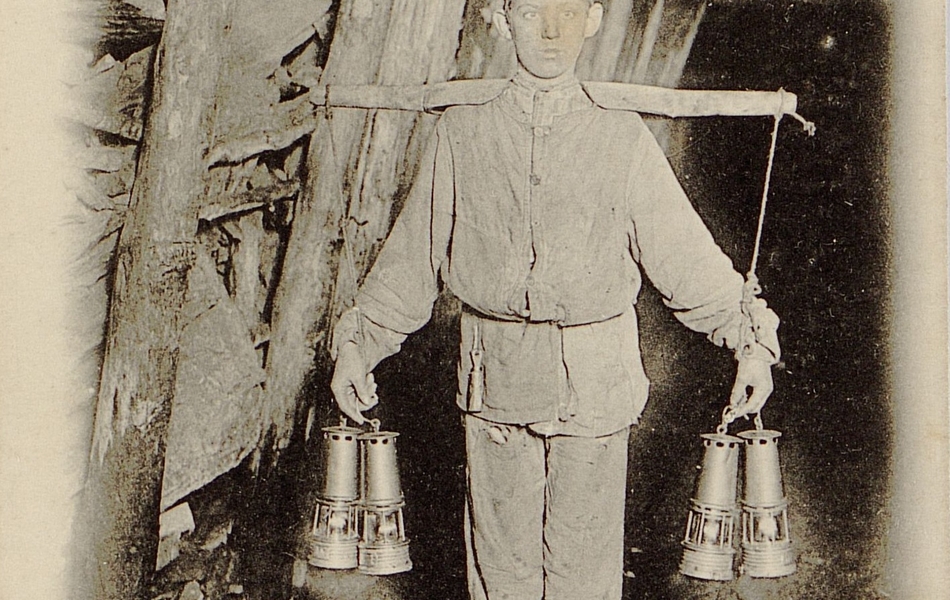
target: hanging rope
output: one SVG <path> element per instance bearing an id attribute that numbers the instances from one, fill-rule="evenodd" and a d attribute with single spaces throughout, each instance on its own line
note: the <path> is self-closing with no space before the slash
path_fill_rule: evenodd
<path id="1" fill-rule="evenodd" d="M 754 287 L 758 287 L 756 275 L 756 271 L 760 250 L 763 228 L 771 182 L 772 173 L 777 144 L 778 133 L 781 120 L 784 114 L 789 114 L 803 125 L 803 129 L 810 137 L 814 135 L 816 130 L 814 123 L 808 121 L 795 112 L 784 113 L 779 111 L 775 113 L 767 164 L 761 200 L 752 260 L 748 276 L 748 280 L 756 282 Z M 783 89 L 779 89 L 778 93 L 783 97 L 788 93 Z M 785 105 L 783 100 L 779 105 Z M 755 295 L 761 292 L 759 288 Z"/>
<path id="2" fill-rule="evenodd" d="M 348 234 L 348 226 L 351 219 L 348 215 L 348 207 L 345 197 L 342 180 L 345 167 L 341 165 L 336 152 L 331 115 L 331 108 L 329 104 L 324 108 L 324 117 L 327 129 L 329 148 L 332 162 L 336 170 L 341 171 L 340 186 L 337 196 L 340 200 L 342 221 L 340 228 L 344 253 L 344 262 L 353 285 L 353 295 L 351 307 L 355 313 L 358 339 L 358 348 L 361 360 L 366 366 L 364 325 L 362 313 L 356 303 L 356 296 L 359 285 L 359 278 L 356 267 L 355 258 Z M 374 392 L 371 400 L 375 401 L 379 399 Z M 377 432 L 379 422 L 375 419 Z"/>
<path id="3" fill-rule="evenodd" d="M 336 195 L 339 199 L 342 219 L 340 229 L 345 258 L 344 263 L 347 269 L 354 287 L 353 307 L 355 308 L 355 291 L 358 287 L 359 280 L 351 245 L 349 240 L 348 231 L 349 218 L 348 214 L 348 207 L 345 197 L 342 180 L 345 175 L 345 166 L 341 165 L 336 152 L 331 115 L 331 108 L 328 104 L 324 109 L 324 120 L 326 125 L 331 161 L 335 170 L 340 172 L 339 189 Z M 358 316 L 359 334 L 362 342 L 362 319 Z"/>
<path id="4" fill-rule="evenodd" d="M 776 115 L 774 119 L 774 124 L 771 137 L 771 141 L 762 195 L 751 264 L 748 274 L 749 280 L 756 280 L 756 269 L 760 250 L 764 221 L 767 205 L 772 173 L 777 142 L 778 131 L 781 120 L 781 115 Z"/>

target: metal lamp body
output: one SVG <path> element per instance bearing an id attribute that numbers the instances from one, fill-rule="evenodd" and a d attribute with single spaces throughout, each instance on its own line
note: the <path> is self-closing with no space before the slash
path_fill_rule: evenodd
<path id="1" fill-rule="evenodd" d="M 407 571 L 412 568 L 409 552 L 409 541 L 406 537 L 403 516 L 404 499 L 400 483 L 396 456 L 395 439 L 398 433 L 376 431 L 359 435 L 361 462 L 361 494 L 360 508 L 361 534 L 358 546 L 358 567 L 361 572 L 373 575 L 388 575 Z"/>
<path id="2" fill-rule="evenodd" d="M 771 430 L 753 430 L 737 434 L 744 441 L 745 453 L 745 482 L 742 501 L 742 567 L 744 574 L 759 578 L 775 578 L 790 575 L 796 571 L 795 557 L 790 538 L 787 501 L 784 494 L 778 454 L 777 441 L 782 433 Z"/>
<path id="3" fill-rule="evenodd" d="M 311 535 L 308 562 L 317 567 L 332 569 L 352 569 L 358 566 L 358 553 L 359 457 L 358 440 L 361 430 L 341 425 L 323 428 L 325 476 L 317 499 Z"/>
<path id="4" fill-rule="evenodd" d="M 328 502 L 318 499 L 316 508 L 308 561 L 313 566 L 329 569 L 349 569 L 356 568 L 358 563 L 358 548 L 359 536 L 357 532 L 357 503 Z"/>
<path id="5" fill-rule="evenodd" d="M 683 542 L 684 548 L 679 570 L 682 574 L 699 579 L 725 581 L 733 579 L 734 575 L 733 563 L 736 552 L 732 545 L 738 508 L 736 501 L 740 439 L 724 434 L 702 434 L 705 450 L 702 467 L 697 483 L 695 495 L 691 500 L 689 517 Z"/>

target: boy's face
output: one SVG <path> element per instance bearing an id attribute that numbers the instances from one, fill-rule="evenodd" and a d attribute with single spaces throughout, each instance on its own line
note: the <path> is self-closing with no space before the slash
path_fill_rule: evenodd
<path id="1" fill-rule="evenodd" d="M 510 0 L 507 11 L 495 13 L 495 24 L 505 37 L 513 40 L 519 62 L 528 72 L 539 78 L 550 79 L 573 71 L 584 41 L 596 33 L 602 20 L 603 8 L 601 4 L 585 0 Z"/>

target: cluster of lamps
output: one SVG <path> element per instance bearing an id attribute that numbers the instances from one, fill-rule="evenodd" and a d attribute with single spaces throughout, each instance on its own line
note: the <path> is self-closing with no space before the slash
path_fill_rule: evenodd
<path id="1" fill-rule="evenodd" d="M 371 419 L 372 431 L 365 431 L 342 424 L 323 428 L 324 476 L 317 498 L 310 538 L 308 561 L 313 566 L 329 569 L 354 569 L 372 575 L 387 575 L 408 571 L 412 568 L 403 517 L 404 498 L 401 488 L 397 464 L 395 441 L 398 433 L 379 430 L 379 422 Z"/>
<path id="2" fill-rule="evenodd" d="M 788 506 L 783 489 L 777 444 L 780 432 L 761 428 L 761 419 L 756 417 L 756 430 L 745 431 L 734 436 L 725 434 L 725 425 L 721 425 L 716 434 L 703 434 L 704 458 L 690 507 L 683 545 L 684 549 L 679 569 L 682 574 L 699 579 L 725 581 L 734 579 L 736 553 L 733 540 L 737 519 L 740 526 L 740 569 L 743 574 L 758 578 L 776 578 L 790 575 L 796 571 L 795 557 L 789 535 Z M 744 450 L 744 481 L 741 501 L 737 502 L 740 447 Z"/>

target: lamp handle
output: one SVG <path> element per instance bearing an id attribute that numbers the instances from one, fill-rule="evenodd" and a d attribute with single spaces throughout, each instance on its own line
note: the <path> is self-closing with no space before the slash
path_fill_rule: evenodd
<path id="1" fill-rule="evenodd" d="M 722 435 L 727 434 L 728 426 L 737 419 L 732 405 L 726 405 L 723 410 L 720 424 L 716 427 L 716 433 Z M 760 409 L 760 411 L 754 415 L 753 421 L 756 429 L 762 431 L 764 428 Z"/>

